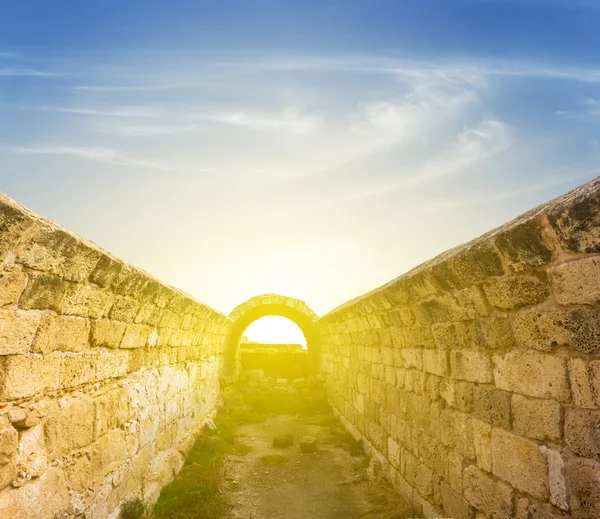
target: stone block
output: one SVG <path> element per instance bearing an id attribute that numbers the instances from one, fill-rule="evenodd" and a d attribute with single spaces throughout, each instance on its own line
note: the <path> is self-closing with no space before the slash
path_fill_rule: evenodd
<path id="1" fill-rule="evenodd" d="M 590 360 L 577 358 L 569 359 L 569 374 L 574 403 L 577 407 L 592 408 L 596 408 L 600 406 L 600 360 Z"/>
<path id="2" fill-rule="evenodd" d="M 485 350 L 496 350 L 503 349 L 507 350 L 512 348 L 516 345 L 509 320 L 505 317 L 493 317 L 486 319 L 481 319 L 475 322 L 473 326 L 473 340 L 476 347 Z"/>
<path id="3" fill-rule="evenodd" d="M 451 371 L 453 378 L 467 381 L 485 383 L 492 381 L 492 364 L 490 356 L 481 352 L 469 350 L 450 351 L 450 359 Z"/>
<path id="4" fill-rule="evenodd" d="M 95 418 L 93 401 L 80 398 L 69 398 L 63 403 L 64 407 L 48 415 L 44 423 L 44 432 L 47 449 L 51 460 L 92 443 Z"/>
<path id="5" fill-rule="evenodd" d="M 510 430 L 511 393 L 497 389 L 494 385 L 477 385 L 474 389 L 474 415 L 481 419 L 493 425 L 505 428 Z"/>
<path id="6" fill-rule="evenodd" d="M 466 323 L 453 323 L 451 324 L 444 324 L 434 325 L 432 328 L 432 333 L 436 344 L 438 348 L 443 349 L 456 350 L 458 349 L 469 348 L 471 343 L 471 335 L 469 327 Z"/>
<path id="7" fill-rule="evenodd" d="M 0 272 L 0 306 L 11 305 L 16 305 L 27 284 L 27 277 L 25 273 L 19 270 L 9 270 L 7 271 Z"/>
<path id="8" fill-rule="evenodd" d="M 128 370 L 129 355 L 127 351 L 115 350 L 107 350 L 101 349 L 97 354 L 95 361 L 96 371 L 96 379 L 99 381 L 111 378 L 121 377 L 127 374 Z"/>
<path id="9" fill-rule="evenodd" d="M 92 346 L 98 346 L 110 348 L 118 348 L 122 342 L 127 326 L 126 324 L 114 321 L 110 321 L 106 319 L 100 319 L 92 323 L 92 330 L 90 338 Z"/>
<path id="10" fill-rule="evenodd" d="M 430 373 L 440 376 L 445 376 L 448 372 L 448 352 L 444 350 L 439 350 L 435 349 L 431 350 L 423 350 L 423 370 Z"/>
<path id="11" fill-rule="evenodd" d="M 561 436 L 561 411 L 560 404 L 551 400 L 544 400 L 529 398 L 514 393 L 512 400 L 513 428 L 515 431 L 527 437 L 539 440 L 558 440 Z"/>
<path id="12" fill-rule="evenodd" d="M 507 276 L 509 277 L 496 278 L 491 280 L 484 284 L 484 291 L 490 304 L 495 307 L 506 310 L 539 303 L 543 302 L 549 295 L 548 286 L 535 277 L 531 276 Z"/>
<path id="13" fill-rule="evenodd" d="M 548 211 L 548 220 L 554 229 L 563 248 L 571 252 L 600 252 L 600 191 L 599 186 L 600 180 L 596 179 L 591 182 L 582 186 L 565 196 Z"/>
<path id="14" fill-rule="evenodd" d="M 85 319 L 76 317 L 45 315 L 42 319 L 34 342 L 32 346 L 32 352 L 44 354 L 47 354 L 53 351 L 74 352 L 82 351 L 88 348 L 89 344 L 90 326 L 90 322 Z"/>
<path id="15" fill-rule="evenodd" d="M 418 458 L 408 451 L 403 451 L 404 467 L 404 476 L 408 483 L 414 487 L 421 496 L 426 497 L 433 495 L 433 483 L 432 485 L 433 472 L 430 468 L 420 462 Z"/>
<path id="16" fill-rule="evenodd" d="M 550 277 L 556 300 L 559 304 L 566 305 L 586 304 L 591 305 L 600 302 L 600 257 L 595 257 L 583 258 L 563 263 L 549 270 Z"/>
<path id="17" fill-rule="evenodd" d="M 570 392 L 566 366 L 566 359 L 534 352 L 523 352 L 512 351 L 503 356 L 497 355 L 493 357 L 494 365 L 494 377 L 496 386 L 501 389 L 539 398 L 552 399 L 561 402 L 569 400 Z"/>
<path id="18" fill-rule="evenodd" d="M 447 480 L 452 487 L 457 493 L 462 494 L 463 492 L 463 470 L 465 466 L 465 462 L 462 456 L 454 451 L 450 451 L 446 459 L 447 465 Z"/>
<path id="19" fill-rule="evenodd" d="M 24 235 L 25 231 L 31 230 L 35 224 L 35 218 L 22 206 L 15 201 L 3 194 L 0 194 L 0 227 L 2 231 L 0 234 L 0 259 L 4 259 L 8 253 L 12 251 L 18 244 Z"/>
<path id="20" fill-rule="evenodd" d="M 574 408 L 565 408 L 565 439 L 567 444 L 575 453 L 588 458 L 595 458 L 600 460 L 600 410 L 594 410 Z"/>
<path id="21" fill-rule="evenodd" d="M 388 438 L 388 454 L 387 458 L 394 468 L 399 469 L 401 464 L 401 449 L 399 445 L 392 438 Z"/>
<path id="22" fill-rule="evenodd" d="M 89 277 L 89 281 L 97 285 L 101 288 L 105 288 L 109 287 L 119 274 L 123 268 L 123 264 L 118 260 L 109 256 L 109 255 L 102 253 L 99 259 Z"/>
<path id="23" fill-rule="evenodd" d="M 60 379 L 59 383 L 61 388 L 71 388 L 96 381 L 96 363 L 98 356 L 96 352 L 92 353 L 86 352 L 87 353 L 69 354 L 63 356 L 61 360 Z"/>
<path id="24" fill-rule="evenodd" d="M 440 438 L 442 443 L 449 448 L 458 452 L 465 458 L 470 459 L 475 459 L 475 454 L 473 428 L 472 424 L 473 418 L 466 414 L 447 408 L 441 411 L 440 416 Z"/>
<path id="25" fill-rule="evenodd" d="M 505 273 L 500 256 L 489 243 L 479 241 L 463 248 L 455 253 L 449 261 L 452 270 L 463 285 L 468 286 L 484 281 L 493 276 L 498 276 Z"/>
<path id="26" fill-rule="evenodd" d="M 112 320 L 130 323 L 133 322 L 138 312 L 140 305 L 136 300 L 121 296 L 115 296 L 111 307 L 108 313 L 108 317 Z"/>
<path id="27" fill-rule="evenodd" d="M 548 449 L 546 455 L 548 461 L 549 471 L 550 502 L 554 505 L 563 510 L 568 510 L 569 508 L 565 465 L 562 454 L 558 450 Z"/>
<path id="28" fill-rule="evenodd" d="M 407 369 L 414 368 L 418 370 L 423 370 L 423 349 L 401 349 L 400 353 L 402 360 L 402 366 Z"/>
<path id="29" fill-rule="evenodd" d="M 67 289 L 63 300 L 58 311 L 63 314 L 98 319 L 106 315 L 112 301 L 112 293 L 99 289 L 93 285 L 71 284 Z"/>
<path id="30" fill-rule="evenodd" d="M 568 345 L 584 353 L 591 353 L 600 348 L 600 331 L 596 325 L 600 320 L 600 313 L 598 309 L 590 308 L 576 308 L 556 311 L 537 311 L 528 310 L 517 313 L 513 322 L 513 331 L 518 344 L 523 348 L 550 351 L 557 346 Z"/>
<path id="31" fill-rule="evenodd" d="M 0 427 L 0 465 L 4 465 L 10 462 L 12 462 L 15 456 L 18 443 L 18 433 L 16 429 L 9 424 L 7 424 L 3 421 Z"/>
<path id="32" fill-rule="evenodd" d="M 28 352 L 33 341 L 41 318 L 41 314 L 37 312 L 29 312 L 17 309 L 0 309 L 0 355 L 4 355 L 23 354 Z"/>
<path id="33" fill-rule="evenodd" d="M 430 325 L 416 325 L 409 328 L 403 329 L 404 341 L 407 347 L 412 349 L 425 348 L 434 348 L 434 342 Z"/>
<path id="34" fill-rule="evenodd" d="M 51 355 L 42 357 L 25 355 L 0 357 L 0 400 L 12 400 L 30 397 L 46 389 L 55 391 L 59 386 L 60 359 Z"/>
<path id="35" fill-rule="evenodd" d="M 499 429 L 492 429 L 492 471 L 494 475 L 508 482 L 517 489 L 527 493 L 541 500 L 548 500 L 549 494 L 548 465 L 537 444 L 528 440 L 523 439 L 509 432 Z"/>
<path id="36" fill-rule="evenodd" d="M 485 512 L 490 519 L 512 519 L 514 507 L 514 491 L 509 485 L 493 477 L 473 466 L 469 466 L 464 471 L 464 495 L 468 502 L 477 509 Z"/>
<path id="37" fill-rule="evenodd" d="M 440 486 L 441 496 L 443 508 L 446 515 L 454 519 L 471 519 L 472 515 L 471 509 L 467 501 L 453 490 L 449 484 L 442 482 Z"/>
<path id="38" fill-rule="evenodd" d="M 47 471 L 40 477 L 27 482 L 21 487 L 0 493 L 0 516 L 12 519 L 44 519 L 68 516 L 68 511 L 70 507 L 70 499 L 63 471 L 60 467 L 49 467 Z"/>
<path id="39" fill-rule="evenodd" d="M 491 432 L 492 426 L 488 423 L 475 419 L 472 421 L 473 431 L 473 437 L 475 450 L 476 454 L 477 464 L 479 468 L 488 472 L 492 472 Z"/>
<path id="40" fill-rule="evenodd" d="M 36 478 L 40 476 L 47 470 L 48 466 L 47 452 L 45 446 L 42 426 L 38 424 L 37 426 L 24 430 L 20 434 L 19 443 L 16 452 L 16 461 L 17 469 L 26 474 L 26 479 Z"/>
<path id="41" fill-rule="evenodd" d="M 600 515 L 600 463 L 590 460 L 577 458 L 570 461 L 568 465 L 568 470 L 571 494 L 570 503 L 573 519 L 597 519 Z"/>
<path id="42" fill-rule="evenodd" d="M 513 269 L 517 272 L 527 270 L 533 267 L 537 267 L 551 262 L 554 256 L 554 252 L 550 242 L 546 240 L 542 220 L 538 217 L 535 217 L 513 222 L 498 232 L 495 239 L 495 244 L 505 258 L 510 262 Z"/>
<path id="43" fill-rule="evenodd" d="M 146 345 L 151 332 L 150 327 L 140 324 L 128 324 L 120 345 L 121 348 L 141 348 Z"/>
<path id="44" fill-rule="evenodd" d="M 48 274 L 29 272 L 27 285 L 19 301 L 19 307 L 28 310 L 34 309 L 59 311 L 67 290 L 68 284 L 59 277 Z"/>
<path id="45" fill-rule="evenodd" d="M 76 236 L 64 230 L 50 227 L 41 227 L 38 231 L 17 254 L 17 261 L 30 268 L 56 275 L 64 279 L 81 282 L 87 279 L 101 256 L 100 251 L 92 247 Z"/>

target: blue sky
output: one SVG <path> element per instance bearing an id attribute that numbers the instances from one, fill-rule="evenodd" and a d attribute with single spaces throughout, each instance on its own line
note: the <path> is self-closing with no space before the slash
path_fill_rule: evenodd
<path id="1" fill-rule="evenodd" d="M 600 10 L 594 1 L 353 1 L 147 1 L 21 1 L 3 1 L 0 23 L 0 189 L 26 205 L 224 312 L 257 293 L 274 291 L 301 298 L 320 313 L 385 282 L 438 253 L 473 238 L 531 208 L 600 174 Z"/>

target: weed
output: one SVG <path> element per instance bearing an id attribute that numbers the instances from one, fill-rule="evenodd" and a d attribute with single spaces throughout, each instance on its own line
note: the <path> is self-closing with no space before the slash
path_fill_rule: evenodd
<path id="1" fill-rule="evenodd" d="M 288 458 L 284 456 L 280 455 L 267 455 L 260 458 L 261 463 L 272 466 L 277 465 L 283 464 L 288 462 Z"/>
<path id="2" fill-rule="evenodd" d="M 121 509 L 120 519 L 145 519 L 147 516 L 146 508 L 143 502 L 139 499 L 135 499 L 126 502 L 122 504 Z"/>

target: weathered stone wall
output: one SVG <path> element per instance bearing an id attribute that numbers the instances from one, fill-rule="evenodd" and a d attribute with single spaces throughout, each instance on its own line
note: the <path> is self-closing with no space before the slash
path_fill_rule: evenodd
<path id="1" fill-rule="evenodd" d="M 0 517 L 9 519 L 96 518 L 116 517 L 120 503 L 138 496 L 151 503 L 179 469 L 195 434 L 214 410 L 218 391 L 218 364 L 230 323 L 225 316 L 106 253 L 94 245 L 41 218 L 2 195 L 0 207 Z"/>
<path id="2" fill-rule="evenodd" d="M 318 321 L 322 351 L 322 366 L 331 403 L 354 434 L 363 438 L 380 458 L 387 474 L 401 493 L 426 517 L 447 516 L 457 519 L 559 518 L 600 519 L 600 178 L 592 182 L 472 242 L 445 253 L 384 286 L 338 308 Z"/>
<path id="3" fill-rule="evenodd" d="M 250 370 L 261 369 L 266 377 L 290 379 L 290 380 L 307 377 L 309 373 L 308 366 L 308 353 L 306 349 L 303 349 L 301 344 L 276 344 L 254 343 L 248 342 L 240 345 L 240 366 L 241 370 Z"/>

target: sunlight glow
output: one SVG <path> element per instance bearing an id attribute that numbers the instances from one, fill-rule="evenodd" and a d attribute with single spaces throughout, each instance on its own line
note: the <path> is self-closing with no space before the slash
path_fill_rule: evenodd
<path id="1" fill-rule="evenodd" d="M 244 333 L 250 342 L 258 342 L 270 344 L 301 344 L 305 350 L 306 346 L 306 340 L 300 328 L 293 322 L 283 317 L 275 316 L 267 316 L 256 321 L 249 326 Z"/>

